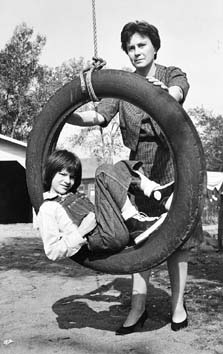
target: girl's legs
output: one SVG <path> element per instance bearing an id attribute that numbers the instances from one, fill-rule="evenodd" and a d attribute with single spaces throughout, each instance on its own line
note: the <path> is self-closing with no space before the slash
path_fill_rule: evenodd
<path id="1" fill-rule="evenodd" d="M 129 313 L 124 323 L 123 324 L 124 327 L 128 327 L 134 325 L 141 316 L 144 311 L 145 311 L 147 294 L 147 283 L 148 283 L 151 271 L 150 270 L 139 273 L 136 273 L 132 275 L 132 291 L 131 304 L 131 308 Z"/>
<path id="2" fill-rule="evenodd" d="M 131 203 L 128 197 L 128 192 L 134 176 L 134 182 L 140 186 L 141 179 L 134 169 L 139 163 L 132 161 L 124 162 L 120 161 L 114 165 L 106 164 L 100 166 L 96 171 L 95 186 L 95 214 L 97 223 L 98 237 L 93 236 L 88 238 L 91 251 L 103 250 L 118 251 L 125 247 L 129 242 L 129 236 L 133 238 L 151 227 L 151 223 L 154 228 L 157 219 L 151 220 L 148 218 L 134 220 L 130 220 L 139 214 L 138 209 Z M 155 184 L 149 180 L 145 177 L 144 185 Z"/>
<path id="3" fill-rule="evenodd" d="M 171 299 L 172 311 L 172 321 L 178 323 L 184 321 L 187 315 L 186 314 L 184 306 L 184 292 L 186 284 L 187 276 L 188 265 L 189 251 L 178 250 L 173 255 L 168 258 L 167 262 L 170 279 L 172 295 Z"/>
<path id="4" fill-rule="evenodd" d="M 99 167 L 96 172 L 95 185 L 95 214 L 100 237 L 101 241 L 102 249 L 106 250 L 118 251 L 126 246 L 129 242 L 129 233 L 122 214 L 122 210 L 128 217 L 132 217 L 137 211 L 132 205 L 128 199 L 128 191 L 132 178 L 129 168 L 123 163 L 120 162 L 115 165 L 104 164 Z"/>

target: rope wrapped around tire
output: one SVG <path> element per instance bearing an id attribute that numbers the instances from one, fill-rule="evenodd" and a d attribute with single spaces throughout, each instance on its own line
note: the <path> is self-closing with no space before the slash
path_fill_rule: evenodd
<path id="1" fill-rule="evenodd" d="M 143 271 L 155 267 L 164 261 L 189 238 L 196 226 L 201 215 L 203 194 L 206 184 L 206 175 L 204 154 L 200 140 L 196 130 L 188 115 L 178 103 L 164 90 L 151 84 L 144 78 L 136 74 L 118 70 L 109 70 L 93 71 L 91 79 L 96 96 L 100 98 L 110 97 L 119 98 L 137 106 L 152 116 L 164 133 L 172 153 L 175 173 L 175 186 L 174 195 L 170 210 L 162 225 L 139 247 L 128 247 L 121 252 L 94 259 L 90 257 L 87 251 L 82 251 L 71 258 L 75 261 L 97 271 L 113 274 L 128 274 Z M 89 101 L 88 93 L 82 91 L 80 77 L 75 77 L 72 81 L 62 87 L 47 103 L 36 120 L 28 141 L 26 164 L 27 182 L 30 199 L 37 213 L 42 201 L 42 169 L 48 156 L 55 148 L 60 133 L 70 113 Z"/>

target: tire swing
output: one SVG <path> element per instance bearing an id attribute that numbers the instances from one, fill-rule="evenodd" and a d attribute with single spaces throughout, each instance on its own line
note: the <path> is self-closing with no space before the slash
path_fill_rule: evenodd
<path id="1" fill-rule="evenodd" d="M 198 135 L 189 117 L 179 104 L 164 90 L 151 84 L 144 78 L 136 74 L 118 70 L 110 70 L 92 71 L 91 82 L 95 93 L 99 99 L 109 97 L 117 98 L 127 101 L 144 110 L 158 123 L 165 135 L 173 156 L 175 175 L 175 186 L 174 195 L 171 207 L 162 225 L 141 245 L 129 247 L 116 254 L 106 255 L 106 257 L 93 259 L 89 256 L 88 251 L 80 252 L 70 258 L 86 267 L 105 273 L 116 274 L 129 274 L 150 269 L 162 263 L 180 246 L 188 239 L 195 228 L 201 215 L 202 207 L 202 200 L 205 183 L 205 161 L 202 146 Z M 64 125 L 69 114 L 90 100 L 88 93 L 83 91 L 80 77 L 75 77 L 72 81 L 61 88 L 48 102 L 36 120 L 28 141 L 26 166 L 28 191 L 33 205 L 37 213 L 42 202 L 42 169 L 48 156 L 54 149 L 61 130 Z"/>

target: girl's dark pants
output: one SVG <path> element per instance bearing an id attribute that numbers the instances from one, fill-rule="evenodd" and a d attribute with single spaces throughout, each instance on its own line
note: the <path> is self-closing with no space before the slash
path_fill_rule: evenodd
<path id="1" fill-rule="evenodd" d="M 131 184 L 137 185 L 139 182 L 139 177 L 133 170 L 140 168 L 141 163 L 134 161 L 121 161 L 113 165 L 107 164 L 100 165 L 96 171 L 95 184 L 95 204 L 94 206 L 86 196 L 78 192 L 72 195 L 61 203 L 74 223 L 79 225 L 84 217 L 91 211 L 94 211 L 96 216 L 97 226 L 92 232 L 87 235 L 89 249 L 94 252 L 101 252 L 110 251 L 115 252 L 119 251 L 127 246 L 129 242 L 129 233 L 122 216 L 121 211 L 127 199 L 129 189 Z"/>

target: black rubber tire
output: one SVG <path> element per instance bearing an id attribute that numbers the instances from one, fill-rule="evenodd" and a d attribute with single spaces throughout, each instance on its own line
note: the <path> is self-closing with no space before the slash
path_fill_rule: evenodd
<path id="1" fill-rule="evenodd" d="M 92 73 L 92 85 L 98 98 L 111 97 L 119 98 L 128 101 L 144 110 L 154 118 L 164 132 L 173 155 L 175 170 L 175 190 L 172 205 L 164 222 L 141 247 L 129 247 L 119 253 L 107 256 L 103 259 L 90 259 L 87 252 L 81 252 L 81 255 L 71 258 L 87 267 L 106 273 L 115 274 L 123 274 L 139 272 L 159 265 L 190 237 L 201 215 L 203 194 L 205 186 L 205 161 L 202 146 L 198 135 L 189 117 L 180 105 L 164 90 L 149 83 L 143 78 L 135 74 L 118 70 L 103 70 Z M 61 130 L 68 114 L 89 101 L 88 95 L 81 90 L 80 78 L 76 77 L 72 81 L 61 88 L 48 102 L 36 120 L 28 142 L 26 166 L 28 189 L 32 203 L 37 213 L 42 201 L 42 168 L 48 155 L 54 148 Z"/>

